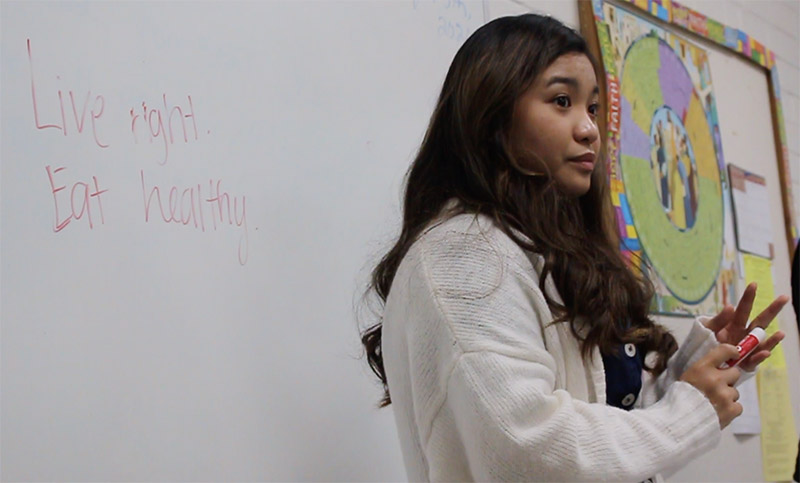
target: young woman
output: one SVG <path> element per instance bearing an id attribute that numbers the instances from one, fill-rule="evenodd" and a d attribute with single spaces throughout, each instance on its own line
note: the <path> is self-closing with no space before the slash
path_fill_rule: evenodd
<path id="1" fill-rule="evenodd" d="M 714 318 L 696 322 L 679 350 L 673 336 L 648 316 L 653 287 L 625 265 L 610 217 L 610 203 L 597 123 L 600 102 L 594 63 L 581 36 L 554 19 L 534 15 L 495 19 L 474 33 L 454 57 L 421 148 L 407 176 L 402 234 L 373 272 L 372 288 L 385 303 L 382 321 L 361 334 L 370 365 L 385 385 L 384 406 L 392 403 L 410 481 L 523 480 L 569 481 L 598 479 L 640 481 L 696 456 L 717 444 L 722 429 L 742 411 L 734 385 L 740 376 L 740 368 L 718 369 L 722 363 L 738 354 L 734 345 L 754 326 L 767 326 L 787 300 L 781 296 L 747 326 L 756 287 L 748 287 L 737 309 L 729 306 Z M 777 332 L 740 367 L 752 372 L 784 335 Z"/>

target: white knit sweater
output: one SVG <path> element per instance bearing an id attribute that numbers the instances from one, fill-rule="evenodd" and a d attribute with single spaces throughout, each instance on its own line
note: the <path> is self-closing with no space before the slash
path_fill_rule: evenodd
<path id="1" fill-rule="evenodd" d="M 671 467 L 678 466 L 716 446 L 721 434 L 716 412 L 702 393 L 688 383 L 677 381 L 683 370 L 717 344 L 712 332 L 697 321 L 666 370 L 656 381 L 645 375 L 636 408 L 628 412 L 605 404 L 605 375 L 599 350 L 594 350 L 592 360 L 583 362 L 578 342 L 565 323 L 547 325 L 554 319 L 539 288 L 542 258 L 524 251 L 485 217 L 460 214 L 428 229 L 411 247 L 397 271 L 384 311 L 382 352 L 408 478 L 412 481 L 571 481 L 590 480 L 641 481 Z M 558 297 L 550 278 L 545 284 L 550 296 Z"/>

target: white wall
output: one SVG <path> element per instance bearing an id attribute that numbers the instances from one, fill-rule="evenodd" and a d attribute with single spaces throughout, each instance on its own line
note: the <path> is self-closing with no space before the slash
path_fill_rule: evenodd
<path id="1" fill-rule="evenodd" d="M 800 2 L 788 0 L 686 0 L 682 3 L 712 18 L 732 27 L 742 30 L 775 52 L 777 59 L 790 161 L 794 198 L 795 219 L 800 220 Z"/>

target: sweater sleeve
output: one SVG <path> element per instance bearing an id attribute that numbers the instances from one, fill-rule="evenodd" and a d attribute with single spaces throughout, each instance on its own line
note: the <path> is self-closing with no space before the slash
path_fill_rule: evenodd
<path id="1" fill-rule="evenodd" d="M 648 372 L 643 372 L 643 384 L 639 401 L 640 405 L 648 406 L 662 398 L 671 384 L 679 380 L 682 374 L 691 366 L 711 350 L 718 345 L 713 332 L 704 326 L 703 317 L 695 318 L 689 333 L 684 341 L 680 344 L 679 348 L 668 361 L 666 370 L 655 379 L 651 378 Z"/>
<path id="2" fill-rule="evenodd" d="M 552 376 L 544 365 L 528 360 L 518 359 L 491 352 L 466 353 L 458 362 L 448 382 L 445 414 L 452 413 L 473 477 L 481 481 L 584 481 L 588 480 L 641 481 L 668 468 L 682 464 L 717 445 L 720 433 L 716 415 L 708 400 L 698 391 L 683 381 L 673 384 L 661 400 L 649 408 L 626 411 L 606 405 L 575 400 L 566 391 L 552 389 Z"/>
<path id="3" fill-rule="evenodd" d="M 646 371 L 643 375 L 643 384 L 639 404 L 645 406 L 651 404 L 663 397 L 670 385 L 678 380 L 687 369 L 719 344 L 713 332 L 705 326 L 709 317 L 701 316 L 694 319 L 692 328 L 678 350 L 669 360 L 665 371 L 657 379 L 650 378 Z M 755 371 L 745 371 L 740 369 L 741 374 L 735 386 L 740 385 L 755 375 Z"/>
<path id="4" fill-rule="evenodd" d="M 657 403 L 648 408 L 625 411 L 606 405 L 578 400 L 562 389 L 557 389 L 556 358 L 564 355 L 548 351 L 543 334 L 546 312 L 535 274 L 519 268 L 502 249 L 488 249 L 480 237 L 459 235 L 457 243 L 447 239 L 427 247 L 423 264 L 442 323 L 448 326 L 457 354 L 451 365 L 437 368 L 445 388 L 444 397 L 422 442 L 428 461 L 436 461 L 442 443 L 463 448 L 472 478 L 486 481 L 533 480 L 568 481 L 597 479 L 640 481 L 672 466 L 684 463 L 717 444 L 720 432 L 717 416 L 709 401 L 695 388 L 683 382 L 673 383 Z"/>

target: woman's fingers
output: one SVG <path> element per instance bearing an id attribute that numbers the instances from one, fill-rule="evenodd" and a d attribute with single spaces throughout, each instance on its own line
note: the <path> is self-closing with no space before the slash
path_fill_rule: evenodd
<path id="1" fill-rule="evenodd" d="M 738 352 L 737 348 L 728 344 L 720 344 L 686 370 L 680 379 L 694 386 L 707 397 L 717 413 L 721 428 L 726 427 L 734 418 L 741 414 L 742 408 L 740 403 L 738 403 L 739 393 L 733 386 L 739 378 L 740 374 L 739 368 L 734 367 L 723 369 L 719 368 L 724 362 L 737 356 Z"/>
<path id="2" fill-rule="evenodd" d="M 746 288 L 735 310 L 728 305 L 719 313 L 707 322 L 706 326 L 715 333 L 718 341 L 723 343 L 736 344 L 740 341 L 751 331 L 756 327 L 767 328 L 790 299 L 787 295 L 782 295 L 778 297 L 765 309 L 748 324 L 748 319 L 753 307 L 757 287 L 755 283 L 751 283 Z"/>
<path id="3" fill-rule="evenodd" d="M 698 363 L 702 362 L 716 369 L 728 360 L 737 358 L 739 354 L 738 349 L 732 345 L 723 343 L 708 352 L 705 357 L 701 358 Z"/>
<path id="4" fill-rule="evenodd" d="M 752 281 L 746 288 L 736 308 L 734 319 L 734 323 L 738 329 L 739 326 L 743 331 L 747 326 L 747 322 L 748 322 L 755 298 L 757 287 L 756 283 Z"/>
<path id="5" fill-rule="evenodd" d="M 726 305 L 717 315 L 710 319 L 706 323 L 706 327 L 711 330 L 716 334 L 726 327 L 730 323 L 735 312 L 734 307 L 730 305 Z"/>
<path id="6" fill-rule="evenodd" d="M 743 371 L 751 372 L 755 370 L 757 366 L 767 359 L 771 355 L 771 351 L 784 339 L 785 335 L 782 331 L 777 331 L 777 332 L 764 341 L 743 361 L 739 365 Z"/>
<path id="7" fill-rule="evenodd" d="M 747 330 L 749 331 L 756 327 L 766 328 L 778 314 L 786 303 L 789 301 L 789 297 L 785 295 L 781 295 L 775 299 L 772 303 L 757 316 L 753 320 Z"/>
<path id="8" fill-rule="evenodd" d="M 757 287 L 755 283 L 751 283 L 746 288 L 735 310 L 731 305 L 726 305 L 721 312 L 707 322 L 706 326 L 716 334 L 719 342 L 735 344 L 743 337 L 746 332 L 747 323 L 754 301 Z"/>
<path id="9" fill-rule="evenodd" d="M 785 335 L 782 331 L 777 331 L 777 332 L 761 343 L 757 350 L 763 350 L 770 351 L 774 349 L 778 344 L 778 343 L 784 339 Z"/>

